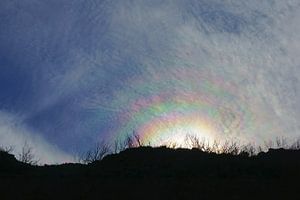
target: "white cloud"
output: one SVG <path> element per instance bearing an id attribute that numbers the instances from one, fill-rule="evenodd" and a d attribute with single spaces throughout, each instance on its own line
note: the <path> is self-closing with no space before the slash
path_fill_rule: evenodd
<path id="1" fill-rule="evenodd" d="M 146 99 L 151 101 L 151 96 L 170 94 L 166 100 L 172 100 L 172 96 L 188 96 L 192 94 L 203 98 L 211 94 L 200 87 L 205 82 L 211 83 L 220 94 L 215 96 L 213 108 L 220 107 L 220 113 L 224 113 L 223 108 L 229 108 L 242 125 L 240 130 L 231 130 L 240 136 L 256 140 L 272 139 L 281 135 L 291 137 L 299 135 L 300 97 L 300 17 L 298 0 L 251 1 L 207 0 L 193 0 L 113 1 L 73 1 L 68 10 L 61 6 L 52 13 L 47 3 L 35 8 L 31 12 L 37 14 L 39 23 L 30 23 L 34 28 L 8 33 L 17 46 L 23 41 L 23 45 L 14 47 L 13 52 L 21 51 L 19 60 L 25 58 L 23 50 L 28 42 L 35 47 L 27 52 L 37 52 L 29 58 L 41 58 L 37 65 L 34 61 L 32 66 L 36 79 L 32 78 L 36 98 L 34 102 L 35 112 L 44 111 L 46 116 L 52 106 L 64 99 L 74 100 L 67 109 L 78 111 L 78 116 L 94 109 L 96 114 L 85 116 L 77 123 L 73 123 L 72 112 L 64 112 L 66 117 L 59 122 L 69 126 L 57 133 L 61 135 L 69 131 L 69 136 L 78 131 L 77 135 L 69 138 L 82 142 L 84 137 L 91 138 L 116 134 L 111 128 L 117 126 L 121 129 L 131 120 L 136 120 L 130 131 L 140 125 L 130 107 L 137 99 Z M 15 126 L 4 124 L 1 130 L 12 130 L 10 135 L 17 137 L 19 131 L 26 135 L 19 143 L 28 138 L 37 137 L 38 133 L 33 134 L 21 121 Z M 48 126 L 43 128 L 50 131 L 53 122 L 49 119 Z M 45 18 L 43 12 L 36 12 L 41 8 L 48 11 Z M 12 21 L 14 25 L 23 17 L 19 17 Z M 213 122 L 220 124 L 226 116 Z M 4 138 L 8 138 L 8 134 L 0 134 Z M 104 130 L 108 132 L 102 133 L 97 130 Z M 36 112 L 27 114 L 35 116 Z M 6 27 L 3 31 L 11 30 Z M 71 122 L 66 124 L 64 119 Z M 92 124 L 98 127 L 91 128 Z M 20 8 L 17 13 L 22 13 Z M 14 122 L 16 117 L 12 117 Z"/>
<path id="2" fill-rule="evenodd" d="M 73 157 L 65 153 L 54 146 L 45 141 L 39 134 L 35 133 L 23 124 L 20 116 L 12 115 L 12 114 L 0 111 L 0 146 L 5 147 L 9 147 L 9 146 L 13 147 L 13 152 L 11 152 L 17 156 L 21 153 L 23 145 L 24 146 L 26 142 L 28 146 L 32 148 L 32 152 L 36 160 L 38 160 L 40 164 L 53 164 L 60 163 L 73 162 Z"/>
<path id="3" fill-rule="evenodd" d="M 199 97 L 207 95 L 200 89 L 204 81 L 212 82 L 217 81 L 224 85 L 217 86 L 229 93 L 233 98 L 222 96 L 216 97 L 220 103 L 211 106 L 229 107 L 236 116 L 244 125 L 241 130 L 230 130 L 243 138 L 247 138 L 255 140 L 265 140 L 272 139 L 278 136 L 295 137 L 299 135 L 299 125 L 300 107 L 298 103 L 300 99 L 300 61 L 299 56 L 300 48 L 300 26 L 299 1 L 292 0 L 288 1 L 207 1 L 165 1 L 161 7 L 154 3 L 150 5 L 139 1 L 131 1 L 130 7 L 125 3 L 119 3 L 114 18 L 112 26 L 117 39 L 119 48 L 126 48 L 126 52 L 140 62 L 144 73 L 124 85 L 128 86 L 120 91 L 115 89 L 114 100 L 111 107 L 121 107 L 138 98 L 142 98 L 141 93 L 150 96 L 155 94 L 159 88 L 164 88 L 165 93 L 174 93 L 174 95 L 189 95 L 189 93 L 198 93 Z M 195 72 L 190 76 L 185 78 L 184 73 L 189 69 Z M 145 83 L 148 87 L 141 87 L 139 79 Z M 145 41 L 150 41 L 147 49 Z M 200 87 L 194 89 L 192 85 Z M 247 111 L 239 110 L 241 107 Z"/>

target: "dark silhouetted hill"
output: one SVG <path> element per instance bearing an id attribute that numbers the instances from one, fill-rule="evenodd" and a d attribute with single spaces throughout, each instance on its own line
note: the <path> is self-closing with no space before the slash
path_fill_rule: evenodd
<path id="1" fill-rule="evenodd" d="M 0 193 L 0 199 L 300 199 L 300 150 L 271 149 L 266 153 L 260 153 L 256 156 L 250 157 L 246 154 L 236 155 L 208 153 L 195 149 L 171 149 L 163 147 L 158 148 L 140 147 L 126 150 L 118 154 L 108 155 L 101 161 L 97 161 L 88 165 L 76 164 L 69 164 L 46 166 L 32 166 L 18 162 L 12 155 L 0 151 Z"/>

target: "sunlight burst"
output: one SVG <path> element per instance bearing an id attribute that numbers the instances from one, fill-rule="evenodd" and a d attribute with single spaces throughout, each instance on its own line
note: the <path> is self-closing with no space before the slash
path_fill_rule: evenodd
<path id="1" fill-rule="evenodd" d="M 147 125 L 140 130 L 147 134 L 142 135 L 143 143 L 150 144 L 155 146 L 159 146 L 163 145 L 167 146 L 176 147 L 190 148 L 186 140 L 187 136 L 194 136 L 200 139 L 204 138 L 209 141 L 212 141 L 216 136 L 215 132 L 210 124 L 206 122 L 199 118 L 192 116 L 176 116 L 175 120 L 166 120 L 158 119 L 156 123 Z"/>

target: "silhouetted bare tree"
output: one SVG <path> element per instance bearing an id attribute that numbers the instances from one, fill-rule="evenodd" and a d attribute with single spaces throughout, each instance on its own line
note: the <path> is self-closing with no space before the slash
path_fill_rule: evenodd
<path id="1" fill-rule="evenodd" d="M 29 146 L 27 142 L 25 142 L 22 148 L 21 153 L 18 154 L 18 160 L 24 163 L 30 164 L 33 165 L 37 165 L 39 161 L 40 160 L 35 159 L 35 157 L 33 153 L 33 148 Z"/>
<path id="2" fill-rule="evenodd" d="M 299 150 L 300 148 L 300 138 L 298 139 L 294 142 L 291 144 L 290 149 Z"/>
<path id="3" fill-rule="evenodd" d="M 143 146 L 143 143 L 141 139 L 139 134 L 138 134 L 134 131 L 132 135 L 127 135 L 127 137 L 125 139 L 125 144 L 126 148 L 132 148 L 139 147 Z"/>
<path id="4" fill-rule="evenodd" d="M 188 134 L 185 136 L 185 140 L 184 141 L 186 146 L 190 148 L 195 148 L 200 149 L 202 148 L 200 142 L 199 138 L 197 136 Z"/>
<path id="5" fill-rule="evenodd" d="M 135 147 L 134 138 L 134 137 L 130 135 L 126 135 L 128 136 L 126 137 L 124 142 L 125 142 L 124 146 L 125 144 L 125 148 L 131 148 Z"/>
<path id="6" fill-rule="evenodd" d="M 13 146 L 4 146 L 6 147 L 1 146 L 0 149 L 1 152 L 12 153 L 14 149 Z"/>
<path id="7" fill-rule="evenodd" d="M 104 156 L 105 156 L 110 153 L 110 146 L 106 143 L 103 141 L 99 142 L 97 142 L 95 146 L 91 149 L 89 150 L 84 154 L 83 155 L 80 160 L 84 163 L 86 164 L 94 162 L 100 160 L 102 160 Z"/>
<path id="8" fill-rule="evenodd" d="M 276 140 L 276 148 L 288 148 L 287 139 L 283 137 L 277 137 Z"/>
<path id="9" fill-rule="evenodd" d="M 228 154 L 237 155 L 240 153 L 240 149 L 241 149 L 239 142 L 235 141 L 230 141 L 226 140 L 222 145 L 221 143 L 220 149 L 220 153 Z"/>
<path id="10" fill-rule="evenodd" d="M 194 148 L 199 149 L 203 151 L 210 152 L 213 150 L 211 145 L 210 144 L 209 140 L 205 139 L 206 138 L 199 139 L 197 136 L 193 135 L 187 134 L 185 138 L 185 145 L 189 147 L 190 148 Z"/>
<path id="11" fill-rule="evenodd" d="M 139 147 L 144 146 L 144 145 L 140 137 L 140 135 L 139 135 L 135 133 L 134 133 L 133 137 L 134 137 L 136 145 L 136 147 Z"/>
<path id="12" fill-rule="evenodd" d="M 168 148 L 175 149 L 181 146 L 177 143 L 175 142 L 168 142 L 165 146 Z"/>
<path id="13" fill-rule="evenodd" d="M 115 141 L 114 144 L 114 148 L 113 152 L 116 153 L 118 153 L 125 150 L 127 147 L 128 149 L 128 144 L 126 143 L 130 142 L 131 143 L 129 139 L 127 139 L 123 141 L 119 139 Z"/>
<path id="14" fill-rule="evenodd" d="M 255 146 L 252 144 L 251 143 L 241 146 L 240 154 L 247 154 L 249 156 L 254 156 L 256 153 L 257 152 Z M 261 148 L 259 145 L 258 150 L 259 152 L 263 150 Z"/>
<path id="15" fill-rule="evenodd" d="M 140 135 L 135 132 L 134 131 L 132 135 L 127 135 L 124 140 L 116 140 L 114 143 L 114 147 L 113 152 L 116 153 L 123 151 L 128 148 L 134 148 L 144 146 L 144 144 L 140 136 Z"/>
<path id="16" fill-rule="evenodd" d="M 214 140 L 211 148 L 211 151 L 215 153 L 220 153 L 220 142 L 218 140 Z"/>

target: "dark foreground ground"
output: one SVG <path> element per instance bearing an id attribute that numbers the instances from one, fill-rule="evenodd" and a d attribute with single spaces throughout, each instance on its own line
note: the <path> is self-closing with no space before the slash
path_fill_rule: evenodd
<path id="1" fill-rule="evenodd" d="M 71 164 L 37 167 L 26 165 L 16 161 L 14 157 L 6 153 L 0 153 L 0 199 L 102 199 L 228 199 L 300 199 L 300 150 L 271 150 L 267 153 L 261 153 L 256 157 L 210 154 L 194 150 L 141 147 L 134 149 L 129 149 L 117 154 L 105 157 L 102 161 L 93 163 L 89 165 Z"/>

